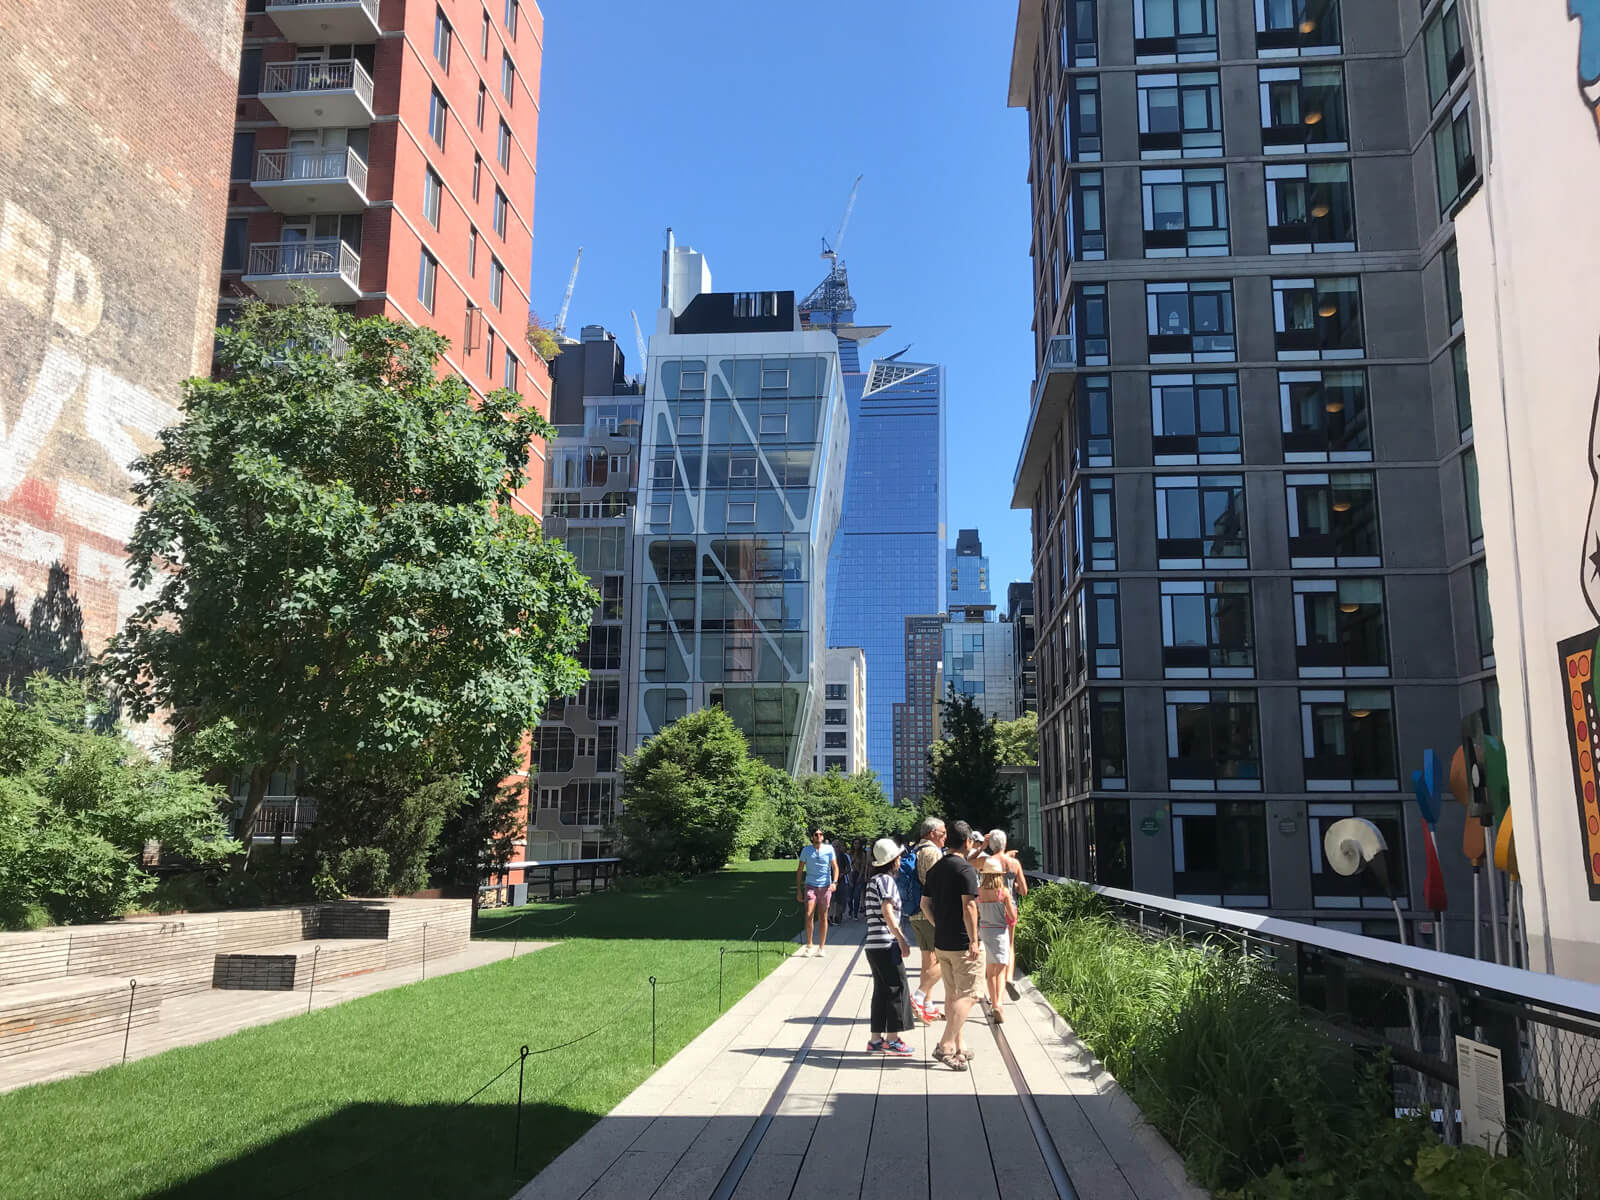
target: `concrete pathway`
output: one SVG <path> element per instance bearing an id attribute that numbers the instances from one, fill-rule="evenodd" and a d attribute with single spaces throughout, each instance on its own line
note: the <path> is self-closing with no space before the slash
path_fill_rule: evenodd
<path id="1" fill-rule="evenodd" d="M 211 990 L 164 998 L 156 1023 L 133 1029 L 128 1047 L 129 1062 L 176 1047 L 206 1042 L 251 1026 L 265 1024 L 307 1012 L 307 991 Z M 122 1061 L 123 1035 L 119 1032 L 30 1053 L 0 1058 L 0 1091 L 96 1071 Z M 310 1008 L 319 1010 L 422 979 L 420 963 L 315 983 Z M 510 958 L 514 949 L 518 958 L 556 943 L 524 941 L 514 947 L 509 940 L 472 940 L 461 954 L 427 960 L 427 979 Z"/>
<path id="2" fill-rule="evenodd" d="M 921 1026 L 907 1038 L 918 1050 L 911 1059 L 888 1059 L 865 1051 L 872 978 L 859 946 L 861 926 L 847 926 L 822 960 L 792 957 L 517 1193 L 517 1200 L 741 1200 L 746 1197 L 833 1200 L 870 1196 L 935 1200 L 1078 1197 L 1088 1200 L 1189 1200 L 1206 1194 L 1186 1182 L 1181 1161 L 1026 980 L 998 1030 L 981 1017 L 968 1023 L 966 1040 L 977 1054 L 967 1074 L 931 1062 L 940 1026 Z"/>

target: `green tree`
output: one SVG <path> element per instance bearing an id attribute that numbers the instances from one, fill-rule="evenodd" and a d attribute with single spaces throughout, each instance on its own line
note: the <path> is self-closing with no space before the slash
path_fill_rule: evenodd
<path id="1" fill-rule="evenodd" d="M 740 846 L 753 859 L 768 859 L 792 854 L 805 843 L 805 812 L 800 799 L 800 788 L 797 781 L 786 773 L 758 760 L 752 760 L 750 766 L 754 794 L 741 831 Z"/>
<path id="2" fill-rule="evenodd" d="M 1007 766 L 1037 766 L 1039 750 L 1038 721 L 1037 713 L 1029 711 L 1014 720 L 995 724 L 1001 764 Z"/>
<path id="3" fill-rule="evenodd" d="M 53 679 L 41 673 L 26 681 L 21 696 L 0 692 L 0 928 L 102 920 L 122 913 L 155 887 L 156 878 L 141 865 L 146 843 L 159 842 L 164 855 L 198 864 L 214 861 L 236 850 L 220 813 L 221 791 L 192 772 L 176 771 L 155 760 L 116 731 L 96 732 L 90 726 L 104 712 L 82 681 Z"/>
<path id="4" fill-rule="evenodd" d="M 871 841 L 883 836 L 901 837 L 919 819 L 913 806 L 896 807 L 890 804 L 877 774 L 869 769 L 848 776 L 834 768 L 826 773 L 803 776 L 799 782 L 801 803 L 805 814 L 803 832 L 819 825 L 832 837 Z"/>
<path id="5" fill-rule="evenodd" d="M 1000 774 L 1000 745 L 994 722 L 978 709 L 970 697 L 951 687 L 941 713 L 942 738 L 929 751 L 932 796 L 941 811 L 955 819 L 966 819 L 975 829 L 1010 828 L 1016 817 L 1018 808 Z"/>
<path id="6" fill-rule="evenodd" d="M 713 707 L 688 714 L 657 732 L 623 762 L 624 810 L 617 823 L 624 858 L 634 870 L 641 872 L 701 872 L 723 868 L 739 845 L 746 815 L 755 800 L 756 787 L 746 740 L 724 709 Z"/>
<path id="7" fill-rule="evenodd" d="M 248 307 L 235 328 L 219 331 L 218 376 L 185 383 L 183 422 L 161 433 L 159 447 L 136 464 L 141 513 L 129 550 L 137 584 L 159 584 L 157 595 L 135 612 L 106 655 L 109 675 L 137 718 L 171 707 L 180 736 L 227 723 L 250 787 L 238 830 L 247 845 L 272 772 L 283 765 L 426 782 L 457 774 L 473 790 L 503 778 L 548 695 L 575 692 L 584 675 L 572 655 L 598 599 L 561 543 L 545 539 L 517 503 L 535 438 L 551 436 L 552 427 L 508 389 L 474 403 L 465 382 L 438 367 L 448 341 L 434 332 L 376 317 L 360 320 L 305 301 L 285 308 Z"/>

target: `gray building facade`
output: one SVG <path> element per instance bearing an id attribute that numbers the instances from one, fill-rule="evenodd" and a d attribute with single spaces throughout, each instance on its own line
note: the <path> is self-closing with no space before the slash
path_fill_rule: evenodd
<path id="1" fill-rule="evenodd" d="M 1380 934 L 1385 900 L 1362 882 L 1334 876 L 1320 854 L 1322 829 L 1343 815 L 1373 819 L 1405 864 L 1405 902 L 1420 906 L 1423 855 L 1409 777 L 1429 748 L 1449 757 L 1467 713 L 1498 723 L 1450 211 L 1476 186 L 1470 69 L 1453 3 L 1340 5 L 1334 0 L 1021 0 L 1010 85 L 1011 104 L 1028 109 L 1037 374 L 1012 505 L 1032 511 L 1045 865 L 1051 870 L 1142 890 L 1276 912 Z M 1471 892 L 1459 855 L 1444 856 L 1452 897 Z M 1440 847 L 1459 835 L 1461 815 L 1448 805 Z"/>

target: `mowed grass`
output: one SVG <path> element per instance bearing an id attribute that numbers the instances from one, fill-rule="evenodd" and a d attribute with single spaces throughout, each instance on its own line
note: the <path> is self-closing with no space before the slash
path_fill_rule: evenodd
<path id="1" fill-rule="evenodd" d="M 793 862 L 743 864 L 672 889 L 611 893 L 483 915 L 483 935 L 560 941 L 546 950 L 398 989 L 89 1075 L 0 1095 L 0 1198 L 84 1200 L 160 1197 L 266 1200 L 292 1196 L 365 1198 L 508 1197 L 651 1073 L 650 975 L 657 975 L 657 1059 L 663 1063 L 716 1018 L 719 948 L 748 949 L 751 930 L 788 910 L 764 936 L 760 974 L 771 973 L 799 923 L 793 905 Z M 723 1000 L 729 1005 L 756 983 L 756 955 L 727 955 Z M 526 1060 L 519 1162 L 513 1166 L 519 1049 L 542 1050 L 596 1031 L 591 1037 Z M 507 1066 L 511 1070 L 463 1105 Z"/>

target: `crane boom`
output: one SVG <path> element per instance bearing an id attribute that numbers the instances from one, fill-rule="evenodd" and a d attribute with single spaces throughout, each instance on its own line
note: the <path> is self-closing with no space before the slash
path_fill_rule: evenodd
<path id="1" fill-rule="evenodd" d="M 858 175 L 854 182 L 838 228 L 831 245 L 824 241 L 825 249 L 822 256 L 836 262 L 842 252 L 843 239 L 852 213 L 862 176 Z"/>
<path id="2" fill-rule="evenodd" d="M 583 252 L 583 247 L 579 246 L 566 288 L 563 300 L 553 330 L 554 335 L 559 338 L 564 335 L 567 317 L 574 290 Z"/>
<path id="3" fill-rule="evenodd" d="M 642 378 L 646 370 L 647 350 L 647 345 L 635 310 L 630 310 L 636 338 L 636 344 L 639 356 L 639 364 L 638 371 Z"/>

